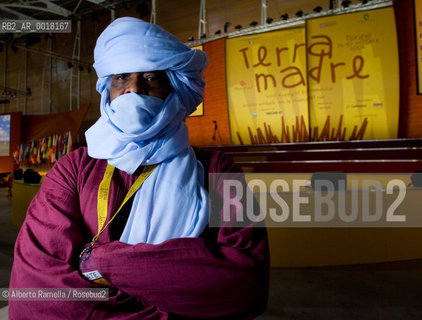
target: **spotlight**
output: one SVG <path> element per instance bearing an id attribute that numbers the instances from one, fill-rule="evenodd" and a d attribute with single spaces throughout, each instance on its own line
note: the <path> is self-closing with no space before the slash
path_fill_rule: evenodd
<path id="1" fill-rule="evenodd" d="M 242 29 L 242 25 L 236 25 L 235 28 L 236 30 L 240 31 Z"/>
<path id="2" fill-rule="evenodd" d="M 321 12 L 323 8 L 320 6 L 318 6 L 314 8 L 313 11 L 317 13 L 320 13 Z"/>
<path id="3" fill-rule="evenodd" d="M 192 36 L 188 38 L 187 41 L 191 41 L 190 42 L 194 41 L 194 37 Z"/>
<path id="4" fill-rule="evenodd" d="M 286 13 L 284 14 L 279 17 L 283 20 L 288 20 L 289 15 Z"/>
<path id="5" fill-rule="evenodd" d="M 224 25 L 224 33 L 227 33 L 228 29 L 231 25 L 231 23 L 230 22 L 226 22 Z"/>
<path id="6" fill-rule="evenodd" d="M 17 47 L 14 45 L 12 45 L 11 48 L 14 53 L 15 53 L 19 50 L 18 47 Z"/>
<path id="7" fill-rule="evenodd" d="M 216 32 L 215 30 L 215 35 L 220 35 L 221 34 L 221 30 L 217 30 Z"/>
<path id="8" fill-rule="evenodd" d="M 347 0 L 343 1 L 342 1 L 341 5 L 345 8 L 349 7 L 349 6 L 351 3 L 351 1 Z"/>
<path id="9" fill-rule="evenodd" d="M 300 9 L 297 13 L 296 11 L 296 16 L 298 17 L 302 17 L 304 14 L 305 13 L 301 10 Z"/>
<path id="10" fill-rule="evenodd" d="M 68 62 L 67 65 L 69 69 L 72 68 L 73 68 L 73 63 L 72 62 Z"/>
<path id="11" fill-rule="evenodd" d="M 203 39 L 207 38 L 206 37 L 206 33 L 205 33 L 203 34 L 202 34 L 200 38 Z"/>
<path id="12" fill-rule="evenodd" d="M 270 17 L 269 16 L 266 20 L 266 23 L 271 24 L 272 23 L 274 19 Z"/>
<path id="13" fill-rule="evenodd" d="M 258 22 L 256 21 L 252 21 L 250 24 L 251 27 L 256 27 L 258 24 Z"/>

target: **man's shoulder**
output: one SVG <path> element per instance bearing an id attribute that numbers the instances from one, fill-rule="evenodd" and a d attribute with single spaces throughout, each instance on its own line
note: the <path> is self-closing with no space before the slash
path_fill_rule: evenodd
<path id="1" fill-rule="evenodd" d="M 87 147 L 80 147 L 66 155 L 57 162 L 53 168 L 57 170 L 63 170 L 67 171 L 70 170 L 80 172 L 84 170 L 89 170 L 95 167 L 106 166 L 107 161 L 105 160 L 95 159 L 89 156 L 88 152 Z"/>
<path id="2" fill-rule="evenodd" d="M 204 166 L 205 172 L 211 173 L 230 172 L 239 172 L 241 171 L 236 165 L 231 157 L 229 157 L 223 152 L 219 150 L 210 148 L 192 147 L 195 153 L 196 157 L 202 164 Z"/>
<path id="3" fill-rule="evenodd" d="M 95 159 L 89 156 L 87 147 L 85 145 L 74 150 L 65 156 L 64 159 L 68 157 L 68 161 L 77 162 L 84 162 L 82 163 L 91 162 L 104 161 L 106 160 Z"/>

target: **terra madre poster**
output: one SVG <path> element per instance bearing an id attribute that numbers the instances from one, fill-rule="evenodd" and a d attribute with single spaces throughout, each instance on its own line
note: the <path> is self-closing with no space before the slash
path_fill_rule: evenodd
<path id="1" fill-rule="evenodd" d="M 306 28 L 295 28 L 244 36 L 227 40 L 226 53 L 229 116 L 232 142 L 236 144 L 291 142 L 333 140 L 397 138 L 399 106 L 399 76 L 397 40 L 393 8 L 384 8 L 375 10 L 317 18 L 307 21 Z"/>

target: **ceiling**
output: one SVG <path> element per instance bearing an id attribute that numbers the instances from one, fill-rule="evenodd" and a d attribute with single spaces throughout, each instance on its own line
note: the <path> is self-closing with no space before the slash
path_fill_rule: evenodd
<path id="1" fill-rule="evenodd" d="M 78 20 L 91 19 L 95 21 L 106 12 L 110 13 L 114 10 L 127 9 L 135 9 L 140 18 L 149 17 L 152 7 L 152 0 L 0 0 L 0 20 L 38 20 Z M 191 19 L 194 15 L 197 20 L 200 0 L 160 0 L 158 9 L 160 24 L 165 20 L 165 28 L 184 39 L 185 34 L 191 34 L 198 24 Z M 239 16 L 249 15 L 259 19 L 261 0 L 207 0 L 207 15 L 210 11 L 207 24 L 210 28 L 218 24 L 220 29 L 229 18 L 235 20 Z M 380 2 L 388 0 L 355 0 L 351 1 L 335 0 L 273 0 L 268 2 L 267 7 L 272 10 L 270 14 L 290 13 L 294 18 L 294 13 L 298 14 L 300 8 L 310 14 L 318 8 L 323 11 L 333 7 L 340 7 L 345 3 L 353 3 Z M 5 43 L 9 44 L 27 41 L 32 36 L 27 33 L 5 33 L 0 30 L 0 44 Z M 184 19 L 193 22 L 188 25 L 189 30 L 180 30 L 182 26 L 186 29 L 187 23 L 180 23 L 180 18 Z M 215 30 L 211 30 L 210 34 L 214 34 Z"/>
<path id="2" fill-rule="evenodd" d="M 148 2 L 149 1 L 117 0 L 35 0 L 4 0 L 0 2 L 0 19 L 21 20 L 25 19 L 36 20 L 50 20 L 73 19 L 79 19 L 105 10 L 127 8 L 135 4 L 139 6 Z"/>
<path id="3" fill-rule="evenodd" d="M 90 18 L 94 20 L 99 16 L 105 12 L 113 10 L 118 10 L 123 8 L 128 9 L 135 7 L 140 16 L 147 16 L 150 12 L 151 0 L 142 0 L 138 1 L 132 0 L 0 0 L 0 20 L 27 20 L 81 20 Z M 32 35 L 25 33 L 10 33 L 0 32 L 0 43 L 16 43 L 28 40 Z"/>

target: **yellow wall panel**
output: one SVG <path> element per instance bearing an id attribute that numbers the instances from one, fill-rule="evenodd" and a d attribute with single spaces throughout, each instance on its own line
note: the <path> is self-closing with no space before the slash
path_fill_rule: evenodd
<path id="1" fill-rule="evenodd" d="M 284 30 L 245 36 L 227 40 L 226 51 L 228 104 L 231 134 L 233 144 L 267 143 L 280 142 L 296 142 L 308 140 L 308 114 L 306 68 L 305 28 L 296 28 Z"/>
<path id="2" fill-rule="evenodd" d="M 307 20 L 308 64 L 311 134 L 313 140 L 385 139 L 397 137 L 398 131 L 399 99 L 399 74 L 397 36 L 393 8 L 387 8 L 375 10 Z"/>

